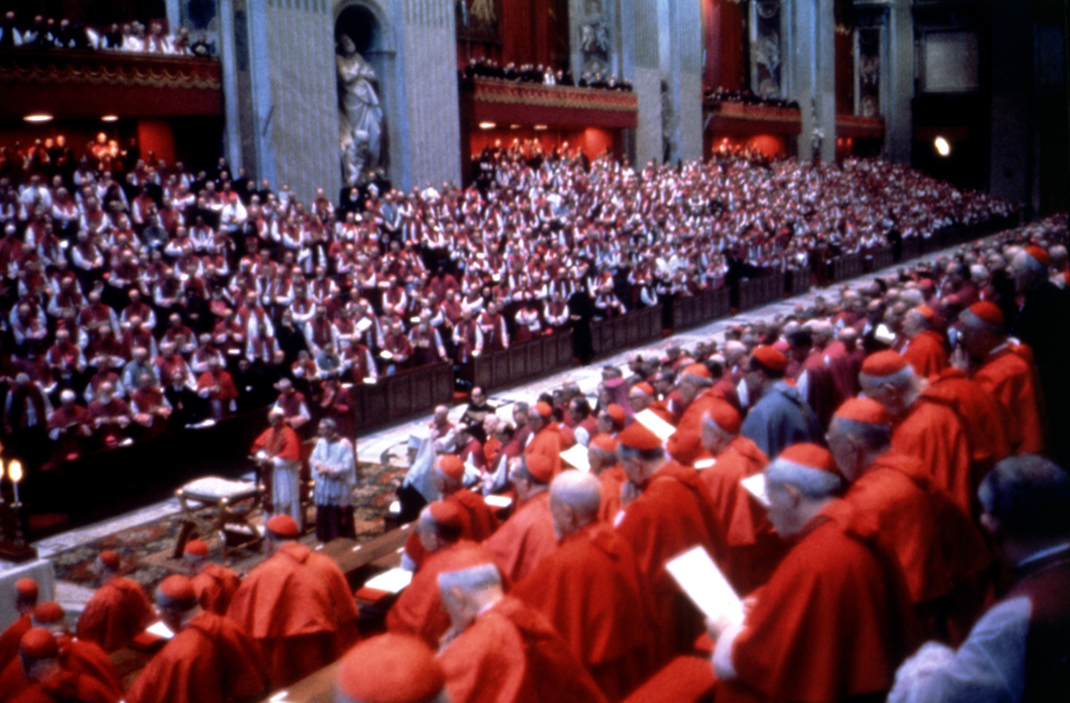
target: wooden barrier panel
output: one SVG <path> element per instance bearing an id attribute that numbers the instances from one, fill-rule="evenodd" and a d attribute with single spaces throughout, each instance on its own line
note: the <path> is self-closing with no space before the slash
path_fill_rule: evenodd
<path id="1" fill-rule="evenodd" d="M 783 289 L 783 274 L 772 274 L 749 280 L 740 280 L 739 289 L 740 310 L 746 310 L 766 304 L 780 298 L 783 294 L 775 291 Z"/>
<path id="2" fill-rule="evenodd" d="M 485 354 L 473 360 L 474 384 L 488 390 L 501 388 L 516 384 L 527 379 L 553 373 L 570 365 L 572 361 L 572 334 L 570 329 L 562 332 L 541 336 L 519 344 L 514 344 L 508 349 Z"/>
<path id="3" fill-rule="evenodd" d="M 809 289 L 811 284 L 811 274 L 808 268 L 794 268 L 787 271 L 786 276 L 786 289 L 788 293 L 794 296 L 806 293 Z"/>
<path id="4" fill-rule="evenodd" d="M 661 336 L 661 305 L 638 309 L 625 315 L 591 322 L 592 339 L 596 355 L 611 354 L 628 346 L 643 343 Z"/>
<path id="5" fill-rule="evenodd" d="M 892 248 L 886 246 L 875 249 L 874 256 L 874 268 L 877 270 L 892 266 L 894 262 Z"/>
<path id="6" fill-rule="evenodd" d="M 436 405 L 451 402 L 453 389 L 453 378 L 451 365 L 446 361 L 400 372 L 394 375 L 381 377 L 376 384 L 362 384 L 353 388 L 357 412 L 356 425 L 358 431 L 365 431 L 403 420 L 412 416 L 430 412 Z"/>

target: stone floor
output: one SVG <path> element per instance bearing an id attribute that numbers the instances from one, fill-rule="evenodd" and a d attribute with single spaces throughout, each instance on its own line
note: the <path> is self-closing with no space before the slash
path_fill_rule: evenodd
<path id="1" fill-rule="evenodd" d="M 498 406 L 497 413 L 504 418 L 511 419 L 511 405 L 518 401 L 532 402 L 541 393 L 560 387 L 569 377 L 578 383 L 583 392 L 593 397 L 601 377 L 601 368 L 605 363 L 625 367 L 630 354 L 664 355 L 665 350 L 674 345 L 691 348 L 700 341 L 715 339 L 721 345 L 724 341 L 724 331 L 731 326 L 791 313 L 797 304 L 811 302 L 819 295 L 836 298 L 838 285 L 824 289 L 812 288 L 808 293 L 776 302 L 645 345 L 631 348 L 587 366 L 572 369 L 519 386 L 497 391 L 489 397 Z M 71 530 L 42 540 L 35 544 L 42 558 L 94 540 L 106 535 L 178 512 L 180 508 L 177 499 L 169 499 L 89 526 Z M 407 464 L 406 442 L 411 434 L 425 432 L 431 417 L 425 416 L 357 439 L 359 460 L 380 463 Z M 91 594 L 91 590 L 72 584 L 58 581 L 56 599 L 66 607 L 78 610 Z M 852 288 L 857 288 L 878 276 L 894 273 L 894 268 L 888 268 L 845 282 Z M 465 405 L 458 405 L 450 410 L 450 419 L 457 420 L 463 413 Z M 941 255 L 952 253 L 953 248 L 923 256 L 921 260 L 932 260 Z M 0 573 L 7 566 L 0 561 Z"/>

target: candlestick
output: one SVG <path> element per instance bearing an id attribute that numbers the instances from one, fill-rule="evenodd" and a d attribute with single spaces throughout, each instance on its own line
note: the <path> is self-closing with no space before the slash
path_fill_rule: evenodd
<path id="1" fill-rule="evenodd" d="M 23 476 L 21 464 L 18 460 L 13 460 L 9 465 L 8 474 L 13 483 L 14 491 L 14 503 L 16 506 L 20 504 L 18 484 Z"/>

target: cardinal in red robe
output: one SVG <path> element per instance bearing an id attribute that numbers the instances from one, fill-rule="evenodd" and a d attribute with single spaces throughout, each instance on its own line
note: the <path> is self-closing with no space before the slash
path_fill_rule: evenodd
<path id="1" fill-rule="evenodd" d="M 1042 412 L 1043 404 L 1036 370 L 1029 347 L 1011 342 L 1004 332 L 1004 316 L 999 307 L 990 302 L 982 301 L 975 304 L 961 314 L 960 320 L 965 350 L 972 360 L 972 379 L 991 395 L 1006 413 L 1008 438 L 1013 452 L 1019 454 L 1031 454 L 1042 453 L 1045 447 L 1045 423 Z"/>
<path id="2" fill-rule="evenodd" d="M 118 575 L 121 564 L 118 554 L 107 549 L 98 556 L 98 565 L 104 575 L 112 575 L 109 580 L 101 586 L 88 602 L 77 623 L 77 638 L 97 643 L 106 652 L 111 653 L 125 646 L 134 637 L 143 631 L 156 617 L 152 603 L 139 583 Z"/>
<path id="3" fill-rule="evenodd" d="M 712 662 L 719 681 L 714 695 L 718 703 L 737 701 L 806 701 L 812 703 L 831 703 L 854 697 L 881 697 L 891 687 L 895 669 L 918 639 L 901 575 L 872 542 L 852 532 L 850 522 L 838 508 L 836 495 L 843 483 L 830 452 L 810 443 L 787 447 L 765 472 L 771 520 L 780 534 L 796 543 L 765 586 L 755 595 L 756 602 L 739 623 L 727 615 L 709 623 L 710 633 L 717 640 Z"/>
<path id="4" fill-rule="evenodd" d="M 232 700 L 260 696 L 267 692 L 268 678 L 255 643 L 235 624 L 224 617 L 201 609 L 198 597 L 189 578 L 175 574 L 164 580 L 157 590 L 157 603 L 164 623 L 176 634 L 141 672 L 126 697 L 127 703 L 227 703 Z"/>
<path id="5" fill-rule="evenodd" d="M 974 475 L 983 476 L 1000 460 L 1011 454 L 1011 447 L 1007 435 L 1008 421 L 1004 410 L 986 390 L 966 376 L 966 372 L 950 365 L 938 375 L 928 378 L 929 385 L 924 395 L 929 398 L 936 398 L 955 411 L 966 432 L 972 463 L 971 471 Z"/>
<path id="6" fill-rule="evenodd" d="M 588 457 L 590 472 L 599 479 L 601 495 L 601 504 L 598 519 L 614 526 L 618 517 L 623 509 L 622 490 L 628 479 L 623 469 L 618 463 L 616 454 L 618 443 L 615 438 L 607 434 L 597 434 L 588 443 Z"/>
<path id="7" fill-rule="evenodd" d="M 918 376 L 926 378 L 941 373 L 949 364 L 946 337 L 932 327 L 937 323 L 935 311 L 927 305 L 922 305 L 908 312 L 903 323 L 904 334 L 909 338 L 906 348 L 902 350 L 902 355 L 913 368 Z"/>
<path id="8" fill-rule="evenodd" d="M 43 602 L 35 608 L 32 616 L 33 626 L 48 629 L 55 637 L 60 649 L 60 662 L 64 669 L 76 673 L 87 675 L 102 684 L 118 698 L 123 698 L 123 685 L 110 658 L 99 645 L 70 636 L 67 627 L 66 612 L 57 602 Z"/>
<path id="9" fill-rule="evenodd" d="M 542 614 L 516 598 L 503 594 L 499 572 L 492 564 L 442 574 L 439 580 L 443 601 L 451 615 L 452 625 L 438 657 L 446 676 L 446 687 L 451 703 L 600 703 L 606 700 L 580 660 Z"/>
<path id="10" fill-rule="evenodd" d="M 544 401 L 539 401 L 534 407 L 528 417 L 528 424 L 531 430 L 531 434 L 523 451 L 524 455 L 539 454 L 550 460 L 555 477 L 562 470 L 560 454 L 568 445 L 552 415 L 552 407 Z"/>
<path id="11" fill-rule="evenodd" d="M 0 673 L 12 661 L 17 657 L 19 642 L 22 636 L 32 627 L 31 614 L 37 603 L 38 595 L 38 588 L 36 582 L 29 578 L 18 579 L 15 585 L 15 608 L 20 615 L 0 636 Z"/>
<path id="12" fill-rule="evenodd" d="M 655 647 L 653 605 L 631 546 L 609 525 L 597 521 L 601 499 L 599 481 L 589 474 L 569 470 L 554 480 L 550 492 L 557 533 L 561 535 L 561 546 L 514 588 L 511 594 L 542 612 L 585 665 L 609 701 L 621 701 L 652 673 L 651 656 Z"/>
<path id="13" fill-rule="evenodd" d="M 506 579 L 516 582 L 531 573 L 542 560 L 557 549 L 557 538 L 554 532 L 553 519 L 550 510 L 549 484 L 552 479 L 552 463 L 539 453 L 524 456 L 519 466 L 511 470 L 511 479 L 520 505 L 514 514 L 489 538 L 482 543 L 492 555 Z"/>
<path id="14" fill-rule="evenodd" d="M 929 470 L 934 484 L 945 490 L 966 513 L 972 514 L 980 478 L 975 472 L 967 433 L 953 406 L 939 394 L 929 393 L 927 380 L 917 377 L 909 363 L 895 351 L 883 351 L 870 355 L 863 364 L 860 381 L 866 396 L 883 404 L 893 419 L 892 449 L 920 460 Z"/>
<path id="15" fill-rule="evenodd" d="M 768 518 L 766 507 L 742 485 L 741 481 L 762 472 L 770 461 L 754 442 L 740 434 L 741 420 L 739 413 L 728 403 L 720 402 L 709 407 L 702 421 L 701 442 L 713 456 L 710 465 L 700 470 L 699 475 L 709 491 L 719 523 L 725 536 L 727 550 L 724 566 L 728 580 L 739 594 L 746 595 L 766 582 L 786 552 L 788 546 L 775 532 Z"/>
<path id="16" fill-rule="evenodd" d="M 272 689 L 288 685 L 331 663 L 344 651 L 339 645 L 339 623 L 332 592 L 308 562 L 311 549 L 295 541 L 299 535 L 299 528 L 290 515 L 276 515 L 268 521 L 268 543 L 271 556 L 251 571 L 234 595 L 226 616 L 257 643 L 268 672 Z"/>
<path id="17" fill-rule="evenodd" d="M 450 619 L 441 602 L 438 585 L 438 577 L 441 573 L 458 570 L 481 564 L 494 564 L 494 557 L 484 546 L 463 537 L 463 522 L 461 510 L 456 503 L 449 501 L 435 501 L 424 508 L 417 523 L 416 532 L 424 547 L 427 556 L 414 575 L 411 582 L 400 595 L 387 614 L 386 624 L 388 631 L 415 635 L 431 646 L 437 647 L 440 638 L 449 629 Z"/>
<path id="18" fill-rule="evenodd" d="M 202 608 L 209 612 L 225 615 L 230 602 L 241 583 L 239 575 L 231 569 L 207 560 L 209 552 L 207 544 L 201 540 L 195 539 L 187 543 L 185 550 L 185 557 L 193 573 L 191 581 Z"/>
<path id="19" fill-rule="evenodd" d="M 19 641 L 19 658 L 8 666 L 0 680 L 0 694 L 5 696 L 2 700 L 14 703 L 64 703 L 69 700 L 81 703 L 118 703 L 121 697 L 107 682 L 101 681 L 88 674 L 67 668 L 64 664 L 57 638 L 46 629 L 34 627 L 27 631 Z"/>
<path id="20" fill-rule="evenodd" d="M 880 404 L 871 399 L 851 399 L 838 409 L 829 433 L 829 443 L 842 473 L 850 484 L 839 507 L 850 507 L 846 517 L 855 519 L 852 529 L 862 535 L 870 535 L 899 565 L 926 638 L 949 639 L 952 631 L 958 628 L 947 621 L 949 601 L 956 600 L 961 611 L 969 600 L 966 593 L 956 593 L 956 587 L 973 580 L 990 563 L 983 540 L 961 512 L 959 522 L 971 528 L 964 532 L 948 520 L 949 516 L 933 498 L 927 472 L 916 458 L 888 451 L 892 425 L 891 418 Z M 952 558 L 948 546 L 965 556 L 974 552 L 980 568 L 962 568 L 962 558 Z M 949 537 L 957 543 L 950 545 Z"/>
<path id="21" fill-rule="evenodd" d="M 658 623 L 658 653 L 654 661 L 660 665 L 674 654 L 690 651 L 695 638 L 701 630 L 701 619 L 691 602 L 684 597 L 665 569 L 665 562 L 697 545 L 703 546 L 715 561 L 722 562 L 725 557 L 725 538 L 717 520 L 708 490 L 694 469 L 667 460 L 658 437 L 640 423 L 634 423 L 618 435 L 620 461 L 629 479 L 629 491 L 638 491 L 638 496 L 626 504 L 618 529 L 635 550 L 641 570 L 653 593 Z"/>

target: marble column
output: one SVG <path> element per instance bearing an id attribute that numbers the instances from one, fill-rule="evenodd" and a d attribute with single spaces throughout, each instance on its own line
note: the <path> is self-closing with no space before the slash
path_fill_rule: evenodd
<path id="1" fill-rule="evenodd" d="M 1030 107 L 1033 95 L 1033 25 L 1027 3 L 992 3 L 992 48 L 990 54 L 991 78 L 991 123 L 995 128 L 991 130 L 989 190 L 992 194 L 1016 202 L 1032 204 L 1029 189 L 1032 150 L 1030 140 L 1031 122 Z"/>
<path id="2" fill-rule="evenodd" d="M 891 161 L 907 164 L 911 163 L 913 138 L 912 101 L 914 94 L 914 31 L 911 0 L 892 0 L 887 31 L 882 38 L 887 37 L 887 51 L 881 53 L 888 58 L 881 70 L 881 80 L 883 84 L 881 113 L 885 120 L 884 157 Z"/>
<path id="3" fill-rule="evenodd" d="M 339 192 L 341 181 L 339 155 L 334 26 L 334 17 L 329 0 L 261 0 L 250 4 L 251 48 L 258 154 L 265 163 L 261 170 L 270 174 L 272 161 L 276 189 L 287 183 L 296 196 L 307 202 L 313 199 L 317 188 L 323 188 L 332 198 Z"/>
<path id="4" fill-rule="evenodd" d="M 699 2 L 686 2 L 677 4 L 674 19 L 673 45 L 678 49 L 673 68 L 678 79 L 679 91 L 677 99 L 678 129 L 678 156 L 685 160 L 701 159 L 703 155 L 703 116 L 702 112 L 703 82 L 703 65 L 702 56 L 703 44 L 701 8 Z"/>
<path id="5" fill-rule="evenodd" d="M 399 0 L 404 3 L 403 39 L 399 60 L 404 78 L 404 106 L 399 116 L 404 143 L 397 145 L 401 152 L 402 168 L 394 184 L 403 188 L 438 186 L 444 181 L 461 181 L 461 157 L 459 99 L 456 65 L 456 45 L 454 3 L 449 0 Z"/>
<path id="6" fill-rule="evenodd" d="M 242 128 L 238 106 L 239 87 L 236 61 L 237 49 L 235 45 L 233 15 L 234 11 L 233 0 L 220 0 L 219 14 L 220 26 L 220 38 L 219 55 L 222 71 L 222 85 L 224 97 L 224 154 L 230 164 L 242 164 Z"/>
<path id="7" fill-rule="evenodd" d="M 661 86 L 662 80 L 660 67 L 657 13 L 657 0 L 634 0 L 631 9 L 634 31 L 634 68 L 633 87 L 637 96 L 638 110 L 637 127 L 635 131 L 635 166 L 640 169 L 649 162 L 661 163 L 663 151 L 662 138 L 662 103 Z"/>
<path id="8" fill-rule="evenodd" d="M 181 5 L 180 0 L 166 0 L 165 8 L 166 16 L 170 30 L 172 34 L 182 24 Z"/>
<path id="9" fill-rule="evenodd" d="M 798 139 L 798 157 L 800 161 L 808 161 L 818 155 L 827 163 L 835 159 L 835 32 L 833 0 L 802 0 L 789 6 L 794 40 L 792 65 L 794 96 L 801 108 L 801 132 Z"/>

